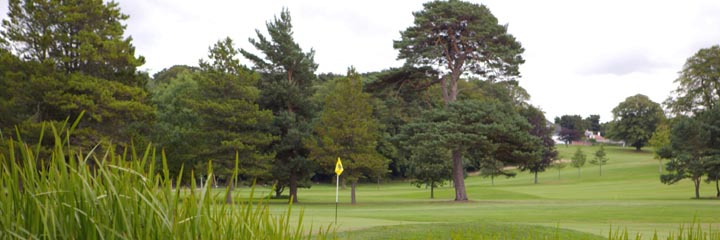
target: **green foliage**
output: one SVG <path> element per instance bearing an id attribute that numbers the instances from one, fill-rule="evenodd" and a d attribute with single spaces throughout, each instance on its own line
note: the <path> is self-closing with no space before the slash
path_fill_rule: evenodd
<path id="1" fill-rule="evenodd" d="M 612 110 L 614 118 L 614 122 L 611 126 L 609 137 L 616 139 L 621 139 L 630 145 L 635 147 L 638 152 L 647 144 L 658 125 L 663 122 L 665 118 L 664 113 L 660 105 L 652 101 L 647 96 L 640 94 L 627 98 Z"/>
<path id="2" fill-rule="evenodd" d="M 414 149 L 413 154 L 410 159 L 409 172 L 409 176 L 414 179 L 412 183 L 419 188 L 423 186 L 430 187 L 431 191 L 430 198 L 432 199 L 435 197 L 434 192 L 435 188 L 442 186 L 449 180 L 452 178 L 452 167 L 447 159 L 451 158 L 448 150 L 436 145 L 423 145 Z"/>
<path id="3" fill-rule="evenodd" d="M 68 117 L 75 118 L 84 110 L 88 116 L 80 125 L 81 130 L 74 136 L 78 146 L 88 150 L 99 141 L 112 142 L 125 147 L 133 142 L 143 142 L 147 127 L 154 117 L 154 109 L 147 104 L 149 99 L 144 88 L 148 76 L 137 72 L 136 68 L 144 63 L 144 58 L 135 56 L 131 38 L 124 37 L 125 26 L 121 23 L 129 18 L 121 13 L 117 3 L 98 1 L 62 1 L 14 0 L 9 2 L 8 17 L 1 22 L 3 29 L 0 34 L 19 57 L 11 57 L 3 50 L 2 64 L 9 67 L 0 70 L 9 94 L 0 94 L 0 104 L 11 110 L 6 117 L 1 117 L 4 129 L 19 124 L 26 132 L 21 132 L 32 138 L 37 137 L 26 133 L 37 132 L 41 121 L 58 122 Z"/>
<path id="4" fill-rule="evenodd" d="M 301 239 L 306 237 L 302 224 L 302 212 L 296 223 L 291 223 L 291 207 L 284 213 L 271 215 L 267 202 L 255 203 L 238 199 L 236 205 L 215 204 L 208 183 L 201 188 L 195 187 L 195 179 L 191 178 L 191 188 L 172 187 L 184 185 L 181 180 L 174 181 L 170 178 L 164 154 L 159 160 L 163 162 L 162 174 L 156 174 L 156 149 L 148 145 L 144 152 L 136 154 L 135 149 L 125 149 L 133 154 L 115 153 L 112 146 L 105 153 L 92 151 L 85 153 L 77 152 L 70 144 L 71 134 L 77 123 L 71 126 L 63 124 L 59 129 L 51 125 L 48 134 L 54 141 L 51 158 L 40 158 L 36 149 L 30 148 L 26 142 L 0 138 L 0 179 L 3 199 L 0 203 L 0 234 L 3 238 L 34 239 L 261 239 Z M 318 238 L 325 238 L 333 231 L 329 228 L 319 230 Z M 212 169 L 207 173 L 212 177 Z"/>
<path id="5" fill-rule="evenodd" d="M 145 83 L 145 79 L 137 75 L 136 68 L 144 63 L 144 57 L 135 57 L 134 53 L 135 47 L 131 44 L 132 38 L 123 36 L 125 28 L 122 22 L 127 20 L 130 16 L 121 13 L 117 2 L 89 1 L 55 1 L 33 0 L 10 0 L 9 5 L 8 19 L 3 20 L 2 25 L 4 29 L 1 33 L 20 54 L 23 59 L 52 63 L 60 72 L 71 73 L 80 73 L 94 77 L 105 79 L 136 87 L 142 87 Z"/>
<path id="6" fill-rule="evenodd" d="M 560 138 L 567 144 L 569 144 L 573 141 L 578 141 L 584 138 L 584 130 L 588 129 L 588 123 L 582 119 L 582 117 L 578 115 L 564 115 L 560 117 L 555 119 L 555 124 L 559 124 L 561 128 L 559 134 Z"/>
<path id="7" fill-rule="evenodd" d="M 590 163 L 594 165 L 598 165 L 600 170 L 600 176 L 602 176 L 602 166 L 606 164 L 609 159 L 609 158 L 605 156 L 607 155 L 604 148 L 604 145 L 600 145 L 600 148 L 595 152 L 594 157 L 590 162 Z"/>
<path id="8" fill-rule="evenodd" d="M 375 150 L 380 139 L 380 127 L 377 121 L 372 116 L 371 95 L 362 91 L 361 77 L 351 68 L 348 72 L 348 76 L 344 78 L 339 78 L 333 89 L 325 98 L 324 107 L 314 128 L 317 135 L 317 139 L 308 139 L 311 151 L 310 158 L 314 160 L 320 165 L 321 169 L 327 173 L 333 170 L 337 157 L 342 158 L 345 171 L 341 174 L 345 180 L 352 182 L 352 189 L 353 193 L 352 202 L 355 203 L 354 193 L 356 184 L 362 176 L 379 176 L 387 171 L 387 160 Z"/>
<path id="9" fill-rule="evenodd" d="M 261 110 L 256 102 L 260 92 L 255 86 L 259 77 L 240 64 L 236 57 L 238 53 L 230 37 L 218 42 L 209 50 L 208 61 L 200 60 L 201 71 L 197 76 L 199 98 L 191 100 L 190 106 L 201 119 L 198 136 L 201 151 L 197 154 L 203 159 L 210 159 L 214 161 L 218 176 L 230 177 L 230 171 L 233 167 L 233 154 L 240 154 L 240 176 L 245 179 L 259 178 L 264 179 L 269 177 L 270 161 L 275 156 L 273 152 L 264 151 L 275 138 L 266 131 L 273 118 L 271 110 Z"/>
<path id="10" fill-rule="evenodd" d="M 571 159 L 571 166 L 578 169 L 578 176 L 580 176 L 581 172 L 581 168 L 585 165 L 586 161 L 586 156 L 585 154 L 579 146 Z"/>
<path id="11" fill-rule="evenodd" d="M 312 161 L 308 161 L 309 149 L 303 144 L 302 139 L 309 138 L 312 134 L 311 120 L 315 117 L 316 110 L 310 99 L 313 93 L 313 84 L 316 78 L 314 73 L 318 66 L 314 61 L 314 50 L 304 54 L 298 43 L 294 42 L 290 12 L 284 8 L 280 15 L 266 25 L 270 37 L 269 39 L 256 30 L 257 39 L 249 39 L 250 43 L 264 55 L 264 59 L 257 56 L 245 50 L 240 50 L 241 54 L 254 63 L 256 70 L 262 73 L 259 86 L 261 93 L 258 101 L 262 109 L 271 110 L 275 118 L 270 131 L 279 137 L 269 148 L 276 152 L 271 171 L 276 184 L 277 194 L 281 194 L 282 189 L 286 186 L 290 188 L 290 197 L 294 202 L 298 202 L 297 187 L 311 187 L 309 180 L 313 173 L 315 166 Z"/>
<path id="12" fill-rule="evenodd" d="M 529 158 L 519 166 L 522 171 L 527 170 L 533 173 L 537 176 L 537 173 L 543 171 L 554 161 L 558 154 L 555 148 L 555 142 L 552 138 L 554 126 L 548 126 L 544 113 L 539 109 L 533 106 L 528 105 L 520 109 L 520 113 L 525 117 L 532 127 L 529 133 L 541 140 L 541 156 L 536 158 Z M 536 177 L 534 183 L 538 183 Z"/>
<path id="13" fill-rule="evenodd" d="M 529 133 L 531 128 L 526 119 L 515 111 L 512 106 L 496 101 L 464 100 L 449 104 L 448 108 L 434 109 L 426 112 L 419 118 L 403 127 L 402 134 L 398 136 L 402 146 L 406 146 L 412 155 L 418 154 L 429 146 L 436 146 L 451 151 L 459 149 L 460 154 L 467 156 L 469 160 L 479 166 L 485 161 L 496 160 L 508 165 L 522 165 L 540 158 L 543 149 L 539 138 Z"/>
<path id="14" fill-rule="evenodd" d="M 668 99 L 665 103 L 676 114 L 693 113 L 713 108 L 717 105 L 720 97 L 720 45 L 714 45 L 708 48 L 701 49 L 694 55 L 686 60 L 679 77 L 675 81 L 679 88 L 672 92 L 676 95 Z"/>
<path id="15" fill-rule="evenodd" d="M 525 51 L 512 35 L 507 33 L 507 26 L 498 24 L 497 20 L 486 6 L 462 1 L 450 0 L 452 1 L 436 1 L 425 3 L 423 10 L 414 13 L 414 24 L 401 32 L 401 40 L 394 41 L 394 47 L 400 51 L 398 58 L 407 60 L 408 64 L 424 66 L 432 66 L 449 69 L 451 75 L 447 81 L 443 80 L 443 89 L 457 87 L 457 80 L 465 71 L 491 80 L 509 78 L 519 75 L 518 66 L 524 62 L 520 55 Z M 456 90 L 444 91 L 446 96 L 451 93 L 450 99 L 454 100 L 457 93 Z"/>

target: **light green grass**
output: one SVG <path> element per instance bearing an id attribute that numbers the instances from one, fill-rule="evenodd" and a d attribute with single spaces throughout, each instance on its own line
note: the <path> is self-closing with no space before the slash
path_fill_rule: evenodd
<path id="1" fill-rule="evenodd" d="M 451 234 L 455 226 L 491 226 L 495 228 L 503 226 L 510 232 L 513 226 L 528 226 L 556 228 L 607 237 L 612 228 L 620 227 L 627 230 L 633 239 L 636 233 L 649 238 L 656 233 L 661 239 L 680 231 L 679 227 L 697 222 L 710 229 L 717 229 L 720 225 L 720 201 L 713 199 L 693 200 L 693 189 L 690 181 L 682 181 L 674 185 L 666 185 L 659 182 L 658 163 L 648 148 L 636 153 L 633 148 L 605 147 L 610 160 L 603 168 L 603 177 L 599 176 L 598 166 L 586 165 L 582 170 L 582 176 L 578 177 L 576 169 L 569 167 L 562 170 L 560 180 L 554 168 L 539 174 L 539 184 L 533 184 L 533 176 L 529 173 L 519 173 L 517 177 L 508 179 L 503 178 L 495 179 L 495 185 L 491 187 L 489 178 L 471 177 L 466 179 L 470 203 L 453 203 L 454 191 L 450 185 L 436 189 L 436 199 L 429 199 L 429 189 L 419 189 L 406 182 L 398 182 L 381 184 L 362 184 L 358 186 L 358 205 L 349 205 L 349 189 L 341 189 L 338 223 L 338 231 L 351 231 L 342 236 L 354 239 L 373 238 L 380 232 L 404 235 L 418 232 L 417 228 L 444 229 L 433 233 L 445 232 Z M 305 222 L 326 225 L 334 221 L 335 208 L 334 199 L 334 185 L 321 184 L 299 191 L 300 207 L 305 210 Z M 702 184 L 701 195 L 709 198 L 715 195 L 714 184 Z M 285 200 L 273 200 L 273 210 L 279 212 L 285 210 Z M 562 156 L 571 156 L 576 147 L 558 146 Z M 597 147 L 582 147 L 589 157 L 593 154 Z M 258 190 L 270 195 L 270 187 Z"/>

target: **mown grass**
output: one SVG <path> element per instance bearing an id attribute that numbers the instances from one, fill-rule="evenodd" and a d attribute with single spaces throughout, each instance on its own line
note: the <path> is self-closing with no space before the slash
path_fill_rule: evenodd
<path id="1" fill-rule="evenodd" d="M 139 155 L 131 149 L 122 153 L 115 153 L 112 146 L 106 146 L 107 151 L 100 153 L 94 150 L 83 154 L 71 148 L 69 134 L 77 123 L 69 127 L 63 125 L 60 129 L 50 126 L 52 136 L 55 140 L 50 157 L 46 159 L 39 157 L 40 147 L 32 148 L 26 143 L 9 139 L 0 139 L 0 146 L 6 146 L 0 150 L 0 222 L 0 239 L 278 239 L 327 238 L 334 231 L 329 227 L 319 228 L 317 236 L 310 235 L 303 224 L 303 214 L 285 205 L 285 212 L 271 211 L 267 202 L 256 203 L 236 198 L 233 204 L 219 204 L 214 201 L 223 192 L 206 188 L 190 188 L 189 193 L 173 186 L 183 185 L 170 179 L 165 158 L 157 159 L 154 149 L 149 147 Z M 158 160 L 163 163 L 162 174 L 155 174 Z M 248 194 L 253 199 L 252 189 Z"/>
<path id="2" fill-rule="evenodd" d="M 713 184 L 703 184 L 700 194 L 708 199 L 693 200 L 693 189 L 690 181 L 682 181 L 674 185 L 666 185 L 659 182 L 658 162 L 653 158 L 650 148 L 638 153 L 631 148 L 605 147 L 610 160 L 603 168 L 603 176 L 599 176 L 598 166 L 588 165 L 582 168 L 582 175 L 578 176 L 576 169 L 568 167 L 562 170 L 559 180 L 557 170 L 551 169 L 539 175 L 540 184 L 533 184 L 533 176 L 529 173 L 519 173 L 517 177 L 508 179 L 495 179 L 495 186 L 490 185 L 490 179 L 472 176 L 465 179 L 471 201 L 464 203 L 452 202 L 454 190 L 449 185 L 436 190 L 436 199 L 429 199 L 429 189 L 416 188 L 407 182 L 395 182 L 378 184 L 362 184 L 357 188 L 359 205 L 349 205 L 349 189 L 341 189 L 338 228 L 343 238 L 356 239 L 373 239 L 382 234 L 390 236 L 415 236 L 406 239 L 425 239 L 417 228 L 432 230 L 432 236 L 451 236 L 455 225 L 470 228 L 479 228 L 486 225 L 513 232 L 513 226 L 529 226 L 571 231 L 605 238 L 626 230 L 628 239 L 634 239 L 638 235 L 645 239 L 686 238 L 687 226 L 700 222 L 705 233 L 710 233 L 720 225 L 720 201 L 714 199 L 715 192 Z M 334 185 L 318 184 L 309 189 L 300 189 L 299 196 L 306 221 L 321 224 L 333 223 L 334 219 Z M 271 202 L 273 211 L 281 212 L 287 201 L 275 200 Z M 576 148 L 559 146 L 560 155 L 571 156 Z M 586 154 L 592 155 L 597 147 L 582 147 Z M 265 194 L 270 194 L 269 187 L 257 190 Z M 471 238 L 479 233 L 473 232 L 464 238 Z M 454 235 L 461 239 L 461 230 Z M 707 239 L 719 238 L 715 232 L 713 236 Z"/>

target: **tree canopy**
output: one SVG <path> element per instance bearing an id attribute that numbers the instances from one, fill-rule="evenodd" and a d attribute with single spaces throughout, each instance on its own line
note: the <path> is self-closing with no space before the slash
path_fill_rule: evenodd
<path id="1" fill-rule="evenodd" d="M 638 152 L 648 143 L 657 126 L 665 119 L 664 112 L 659 104 L 651 101 L 646 95 L 638 94 L 627 98 L 612 110 L 614 118 L 614 120 L 609 133 L 611 138 L 623 140 L 630 145 L 635 147 Z"/>
<path id="2" fill-rule="evenodd" d="M 448 1 L 436 1 L 425 3 L 423 10 L 414 13 L 414 24 L 401 32 L 401 39 L 394 42 L 394 47 L 400 51 L 398 58 L 405 59 L 407 65 L 432 67 L 438 72 L 443 73 L 439 80 L 443 100 L 446 106 L 458 99 L 458 82 L 461 76 L 465 74 L 477 76 L 491 82 L 504 79 L 508 80 L 519 76 L 518 66 L 524 62 L 521 56 L 524 50 L 521 45 L 512 35 L 507 33 L 507 25 L 500 25 L 495 17 L 486 6 L 455 0 Z M 456 193 L 455 201 L 464 201 L 468 199 L 463 179 L 462 146 L 456 145 L 452 151 L 453 167 L 453 181 Z"/>

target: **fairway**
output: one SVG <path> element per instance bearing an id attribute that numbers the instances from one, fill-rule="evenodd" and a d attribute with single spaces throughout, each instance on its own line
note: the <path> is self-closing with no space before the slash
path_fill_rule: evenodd
<path id="1" fill-rule="evenodd" d="M 599 167 L 592 165 L 584 165 L 580 178 L 576 169 L 571 167 L 562 169 L 559 180 L 557 170 L 551 168 L 539 175 L 539 184 L 533 184 L 533 175 L 524 171 L 514 178 L 497 178 L 494 186 L 490 184 L 490 179 L 473 176 L 466 179 L 470 201 L 463 203 L 453 203 L 453 188 L 448 185 L 436 190 L 436 199 L 429 199 L 429 189 L 417 188 L 406 182 L 398 182 L 378 184 L 363 184 L 358 187 L 358 205 L 349 205 L 350 188 L 341 189 L 337 228 L 340 237 L 355 239 L 400 236 L 404 238 L 426 238 L 431 235 L 448 236 L 455 234 L 462 238 L 468 235 L 479 234 L 481 229 L 498 233 L 512 229 L 529 229 L 535 231 L 561 232 L 558 236 L 607 237 L 609 230 L 626 229 L 633 237 L 636 232 L 649 239 L 656 231 L 661 237 L 673 232 L 678 232 L 681 225 L 688 226 L 694 222 L 701 223 L 705 230 L 711 224 L 714 232 L 720 228 L 720 201 L 714 198 L 715 192 L 714 183 L 701 185 L 701 195 L 707 199 L 694 200 L 691 181 L 682 181 L 674 185 L 666 185 L 659 182 L 658 161 L 652 158 L 652 152 L 648 149 L 636 153 L 633 148 L 606 147 L 609 159 L 608 164 L 603 167 L 603 176 L 599 176 Z M 304 227 L 328 226 L 334 222 L 334 185 L 318 184 L 309 189 L 301 189 L 299 194 L 300 204 L 293 206 L 293 211 L 304 210 Z M 279 212 L 287 210 L 284 200 L 271 200 L 273 211 Z M 558 146 L 561 157 L 568 158 L 577 148 Z M 590 157 L 597 147 L 583 147 L 583 151 Z M 270 194 L 270 188 L 258 188 L 260 195 Z M 248 193 L 247 187 L 239 190 L 241 195 Z"/>

